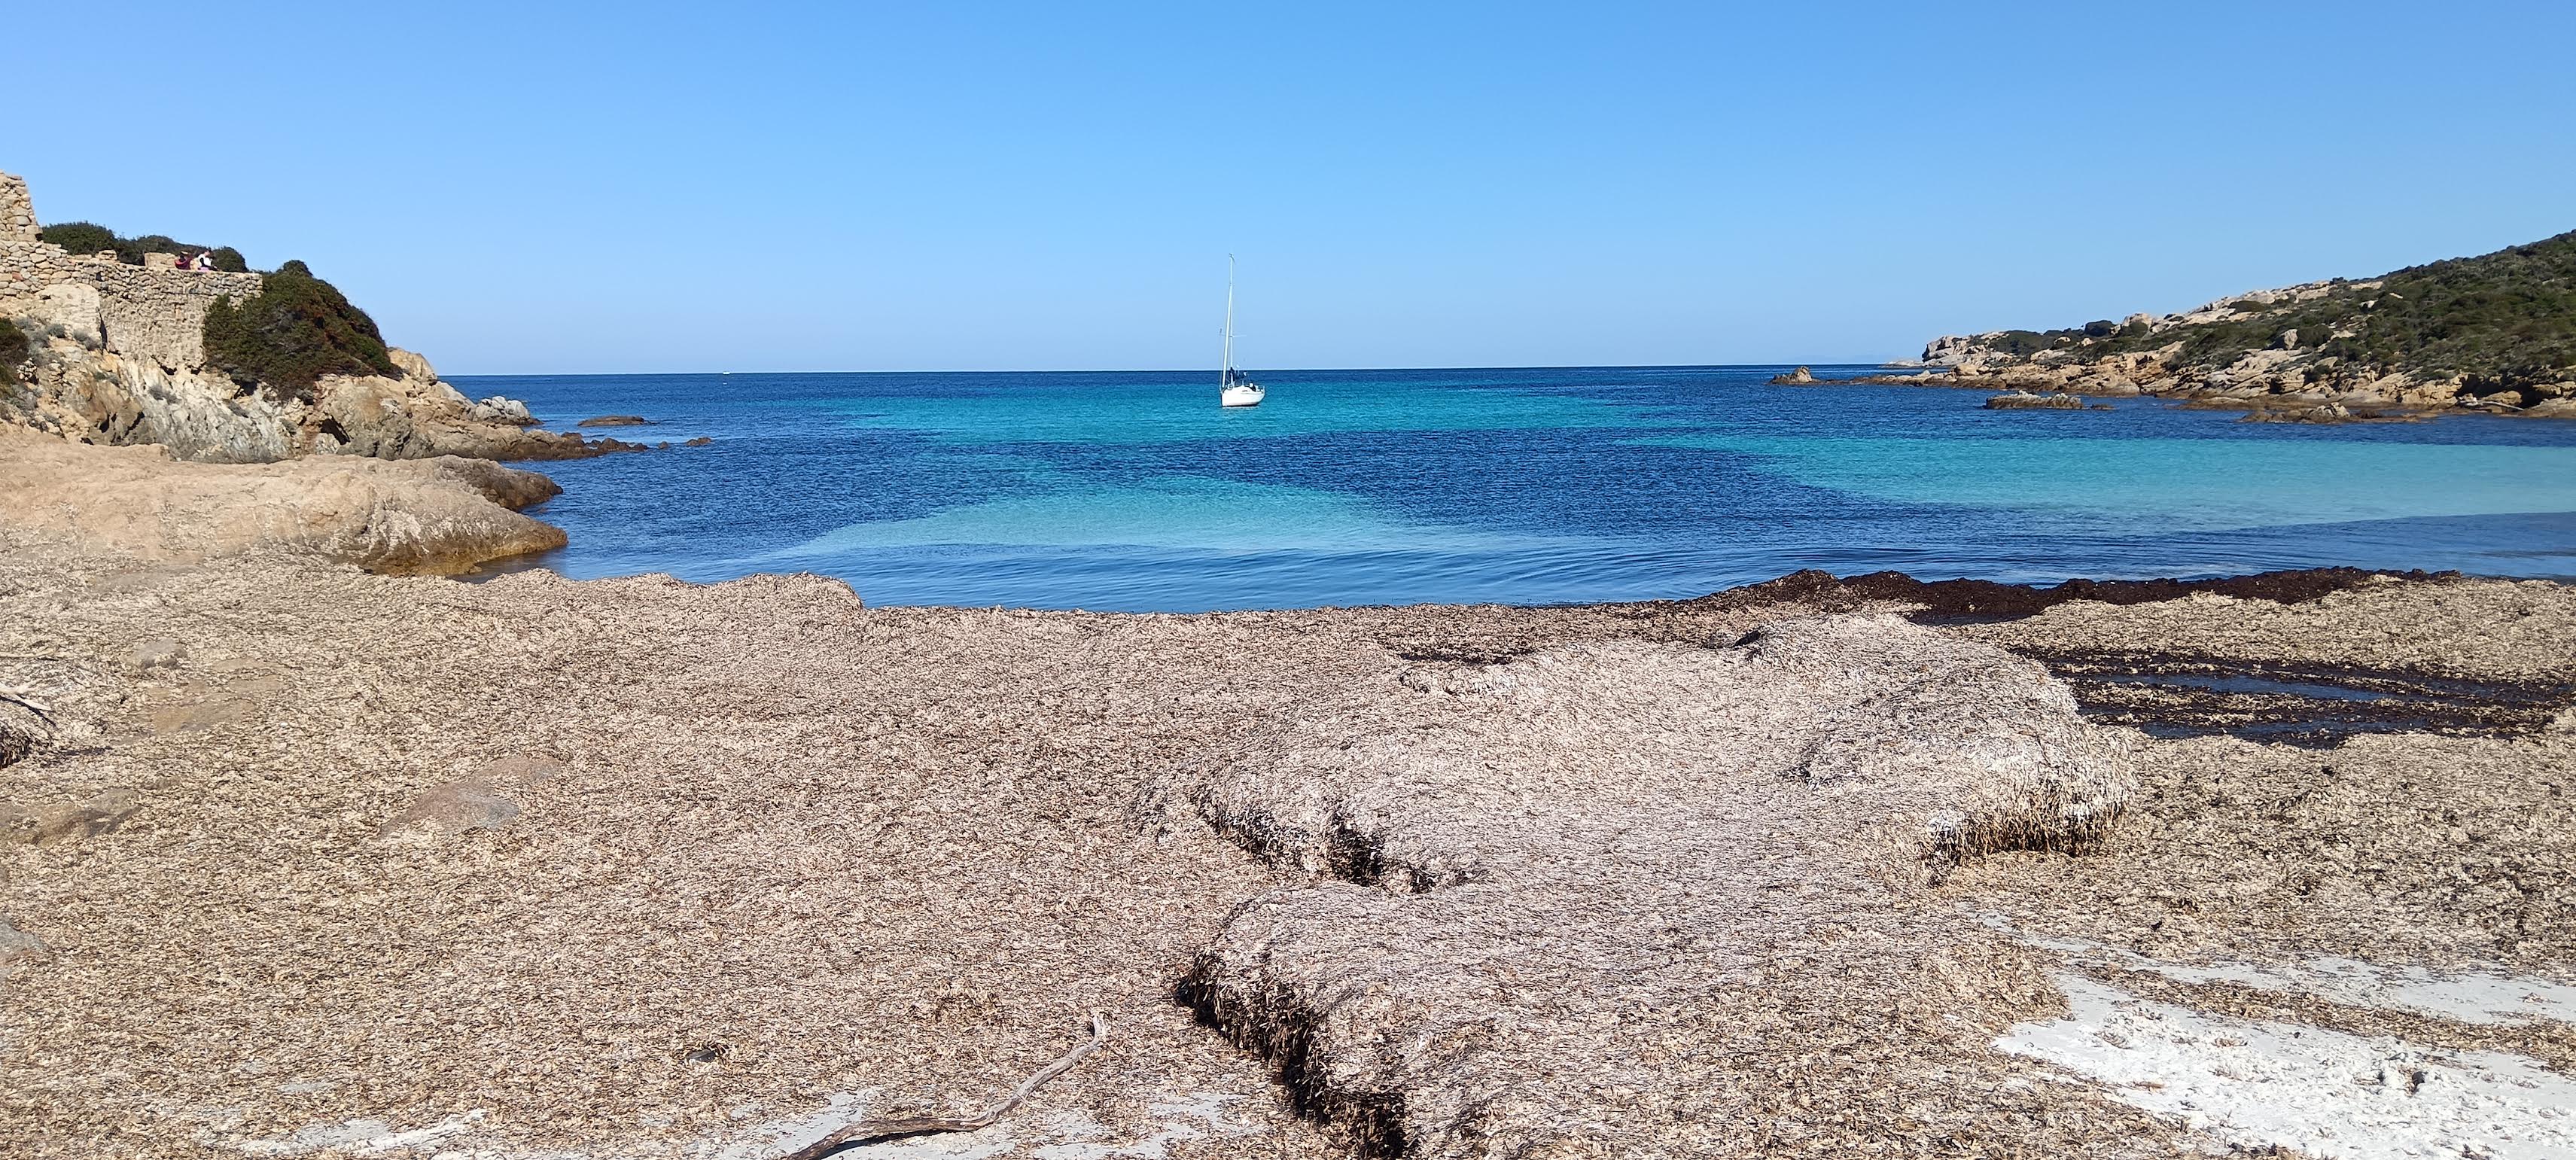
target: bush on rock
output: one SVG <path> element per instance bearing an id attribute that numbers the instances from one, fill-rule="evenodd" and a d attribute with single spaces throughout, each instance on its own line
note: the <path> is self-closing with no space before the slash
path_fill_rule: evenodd
<path id="1" fill-rule="evenodd" d="M 44 226 L 39 232 L 39 240 L 58 246 L 72 253 L 86 255 L 108 250 L 120 250 L 118 236 L 110 229 L 88 222 L 70 222 Z"/>
<path id="2" fill-rule="evenodd" d="M 28 360 L 32 349 L 30 337 L 22 327 L 11 321 L 0 319 L 0 386 L 11 386 L 18 382 L 18 368 Z"/>
<path id="3" fill-rule="evenodd" d="M 203 336 L 207 362 L 242 384 L 259 384 L 277 398 L 310 398 L 315 381 L 330 374 L 399 376 L 375 322 L 330 284 L 318 278 L 301 261 L 290 261 L 266 276 L 262 291 L 236 304 L 229 296 L 217 300 L 207 313 Z"/>

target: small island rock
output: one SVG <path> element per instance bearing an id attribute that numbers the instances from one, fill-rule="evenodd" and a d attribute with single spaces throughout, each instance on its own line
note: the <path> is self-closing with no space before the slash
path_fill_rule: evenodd
<path id="1" fill-rule="evenodd" d="M 1984 409 L 2060 409 L 2077 410 L 2084 409 L 2085 403 L 2077 396 L 2061 392 L 2041 394 L 2017 390 L 1989 397 L 1983 404 Z"/>

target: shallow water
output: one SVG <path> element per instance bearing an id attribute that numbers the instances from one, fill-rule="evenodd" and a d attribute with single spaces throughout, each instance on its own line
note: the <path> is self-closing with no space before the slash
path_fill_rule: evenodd
<path id="1" fill-rule="evenodd" d="M 812 570 L 848 579 L 870 602 L 1179 611 L 1428 601 L 1546 603 L 1692 596 L 1806 567 L 2019 581 L 2207 575 L 2335 564 L 2525 576 L 2576 577 L 2576 423 L 2463 417 L 2422 424 L 2324 427 L 2235 423 L 2236 415 L 2127 399 L 2107 411 L 1983 411 L 1981 393 L 1929 387 L 1771 387 L 1772 367 L 1264 372 L 1271 399 L 1257 410 L 1219 410 L 1210 374 L 1200 372 L 461 377 L 468 394 L 519 396 L 554 426 L 602 413 L 645 414 L 657 425 L 602 432 L 634 441 L 715 439 L 713 446 L 543 465 L 567 490 L 536 513 L 570 531 L 571 546 L 532 561 L 578 578 L 660 571 L 703 582 L 759 571 Z"/>

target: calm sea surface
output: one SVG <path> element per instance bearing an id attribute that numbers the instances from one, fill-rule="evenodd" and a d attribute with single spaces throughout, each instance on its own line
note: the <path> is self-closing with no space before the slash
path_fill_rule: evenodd
<path id="1" fill-rule="evenodd" d="M 1688 597 L 1802 568 L 2010 580 L 2207 575 L 2332 564 L 2576 578 L 2576 423 L 2464 417 L 2419 424 L 2328 427 L 2237 423 L 2233 415 L 2123 399 L 2112 412 L 1985 412 L 1981 393 L 1928 387 L 1771 387 L 1775 367 L 1262 372 L 1270 400 L 1255 410 L 1220 411 L 1208 372 L 470 377 L 457 380 L 468 394 L 522 397 L 551 427 L 610 412 L 645 415 L 657 425 L 601 432 L 646 442 L 711 437 L 712 446 L 541 465 L 566 491 L 534 513 L 569 530 L 571 546 L 532 562 L 580 578 L 659 572 L 707 582 L 763 571 L 814 571 L 847 579 L 869 602 L 1180 611 L 1432 601 L 1542 603 Z"/>

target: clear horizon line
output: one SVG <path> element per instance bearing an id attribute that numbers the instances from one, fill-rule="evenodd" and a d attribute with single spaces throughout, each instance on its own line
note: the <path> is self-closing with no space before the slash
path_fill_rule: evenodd
<path id="1" fill-rule="evenodd" d="M 1105 367 L 1031 369 L 1027 368 L 714 371 L 708 370 L 667 371 L 491 372 L 442 373 L 441 378 L 572 377 L 645 377 L 855 374 L 1136 374 L 1217 373 L 1216 368 L 1203 366 L 1159 368 Z M 1337 366 L 1238 368 L 1250 373 L 1280 373 L 1404 371 L 1620 370 L 1751 369 L 1809 367 L 1889 367 L 1902 359 L 1842 361 L 1818 360 L 1727 363 L 1676 363 L 1652 364 L 1586 363 L 1499 365 Z"/>

